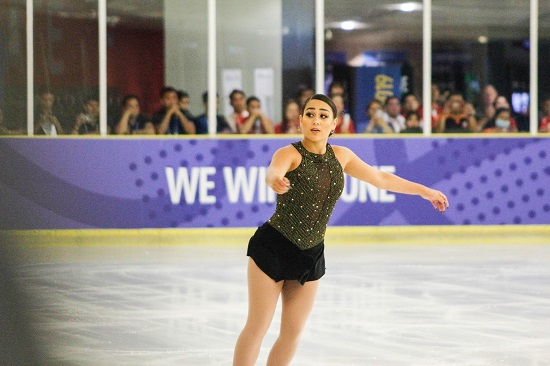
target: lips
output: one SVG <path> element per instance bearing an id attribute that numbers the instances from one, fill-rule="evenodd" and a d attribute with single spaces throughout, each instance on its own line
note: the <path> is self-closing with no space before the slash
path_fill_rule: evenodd
<path id="1" fill-rule="evenodd" d="M 313 132 L 320 132 L 320 130 L 316 128 L 314 128 L 309 131 Z"/>

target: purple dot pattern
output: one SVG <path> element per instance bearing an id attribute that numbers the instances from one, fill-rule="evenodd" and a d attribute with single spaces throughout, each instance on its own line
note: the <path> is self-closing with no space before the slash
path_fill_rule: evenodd
<path id="1" fill-rule="evenodd" d="M 294 139 L 161 139 L 79 139 L 78 143 L 72 140 L 28 139 L 6 139 L 0 144 L 1 164 L 12 173 L 0 176 L 0 212 L 5 212 L 0 223 L 2 229 L 32 229 L 207 227 L 254 227 L 268 219 L 274 211 L 274 203 L 261 201 L 256 191 L 251 202 L 244 202 L 242 192 L 238 203 L 229 202 L 223 171 L 225 167 L 266 168 L 276 150 L 291 143 Z M 416 196 L 392 194 L 396 201 L 379 201 L 369 192 L 366 201 L 337 202 L 330 225 L 453 225 L 550 224 L 550 189 L 549 138 L 488 138 L 479 136 L 459 138 L 438 137 L 411 139 L 390 138 L 384 139 L 348 139 L 336 136 L 329 141 L 333 144 L 346 146 L 371 165 L 393 167 L 397 175 L 443 191 L 450 199 L 451 208 L 444 215 L 433 209 L 429 203 Z M 200 203 L 197 195 L 194 202 L 186 201 L 183 195 L 180 203 L 172 203 L 166 176 L 166 167 L 179 168 L 213 167 L 216 172 L 207 179 L 215 184 L 207 193 L 216 197 L 216 203 Z M 33 220 L 21 220 L 22 216 Z M 86 159 L 74 158 L 84 155 Z"/>
<path id="2" fill-rule="evenodd" d="M 145 227 L 222 227 L 241 226 L 245 227 L 257 225 L 259 216 L 263 221 L 268 219 L 273 210 L 273 203 L 254 203 L 248 211 L 239 204 L 228 204 L 223 171 L 224 166 L 258 166 L 267 167 L 271 159 L 274 150 L 287 144 L 283 141 L 276 148 L 271 144 L 262 143 L 258 148 L 253 148 L 250 140 L 228 140 L 208 141 L 188 140 L 174 141 L 168 140 L 157 152 L 149 151 L 142 157 L 143 164 L 134 161 L 129 164 L 129 170 L 136 173 L 136 187 L 150 193 L 143 195 L 142 201 L 146 208 Z M 213 204 L 201 204 L 197 193 L 194 203 L 188 204 L 182 194 L 180 204 L 175 205 L 171 203 L 164 169 L 167 165 L 173 168 L 186 167 L 190 170 L 194 167 L 216 167 L 216 174 L 208 179 L 215 181 L 215 188 L 210 190 L 207 194 L 216 196 L 217 201 Z M 153 167 L 158 169 L 145 176 L 145 173 Z M 143 187 L 146 180 L 147 187 Z"/>
<path id="3" fill-rule="evenodd" d="M 544 175 L 548 181 L 550 175 L 544 171 L 542 160 L 546 157 L 546 153 L 536 144 L 515 140 L 500 151 L 491 151 L 484 154 L 488 157 L 480 162 L 479 167 L 475 164 L 467 166 L 467 170 L 462 169 L 463 165 L 468 158 L 462 154 L 453 153 L 457 161 L 453 162 L 458 168 L 449 181 L 447 192 L 457 192 L 451 196 L 451 203 L 457 210 L 449 210 L 447 214 L 452 217 L 453 222 L 459 224 L 531 224 L 539 222 L 541 217 L 549 218 L 544 209 L 545 197 L 547 202 L 548 196 L 544 189 L 544 183 L 537 177 Z M 478 154 L 482 149 L 471 149 L 471 143 L 465 150 L 465 154 Z M 494 140 L 486 144 L 485 149 L 496 145 Z M 456 140 L 449 144 L 454 144 L 460 142 Z M 461 189 L 464 181 L 466 189 Z M 525 179 L 531 180 L 528 184 Z"/>
<path id="4" fill-rule="evenodd" d="M 397 174 L 406 177 L 409 170 L 418 172 L 421 165 L 436 167 L 436 174 L 427 181 L 417 180 L 434 188 L 443 190 L 451 200 L 451 209 L 442 216 L 433 216 L 442 224 L 484 225 L 489 224 L 535 223 L 548 216 L 550 210 L 543 203 L 548 194 L 539 176 L 549 177 L 549 173 L 541 168 L 541 160 L 546 159 L 546 153 L 535 140 L 508 140 L 506 144 L 490 139 L 437 139 L 429 143 L 431 149 L 409 161 L 405 159 L 399 165 L 400 156 L 389 155 L 387 149 L 379 148 L 385 152 L 378 155 L 375 145 L 375 156 L 361 156 L 361 147 L 351 146 L 355 141 L 339 142 L 353 150 L 366 161 L 373 165 L 395 165 Z M 255 226 L 269 218 L 275 208 L 273 203 L 232 204 L 227 201 L 223 170 L 224 166 L 262 166 L 267 167 L 275 150 L 287 142 L 281 142 L 279 146 L 264 142 L 251 140 L 225 140 L 215 141 L 183 140 L 162 145 L 158 152 L 150 151 L 141 158 L 142 163 L 135 160 L 128 163 L 129 170 L 136 173 L 135 188 L 154 193 L 142 200 L 147 207 L 147 227 L 220 227 Z M 212 166 L 216 168 L 215 187 L 208 193 L 217 196 L 217 203 L 206 205 L 200 204 L 197 196 L 192 204 L 182 202 L 178 205 L 171 205 L 163 166 L 188 167 Z M 355 202 L 344 205 L 339 201 L 331 224 L 336 225 L 361 225 L 384 224 L 383 220 L 373 221 L 360 219 L 366 217 L 388 215 L 388 212 L 377 212 L 373 215 L 358 215 L 354 212 L 371 211 L 372 204 Z M 411 210 L 403 207 L 400 211 L 403 219 L 395 224 L 416 224 L 419 209 Z M 407 156 L 407 141 L 393 141 L 392 148 Z M 158 167 L 156 171 L 149 173 L 149 179 L 143 175 L 148 167 Z M 371 142 L 376 145 L 390 144 L 383 140 Z M 410 200 L 409 196 L 398 196 L 402 200 Z M 414 205 L 422 204 L 415 198 Z"/>

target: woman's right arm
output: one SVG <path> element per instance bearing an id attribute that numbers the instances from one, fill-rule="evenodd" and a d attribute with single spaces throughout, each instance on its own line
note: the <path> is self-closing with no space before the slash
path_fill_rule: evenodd
<path id="1" fill-rule="evenodd" d="M 291 146 L 287 146 L 277 150 L 273 156 L 266 175 L 266 184 L 279 194 L 285 194 L 291 187 L 290 181 L 284 176 L 287 172 L 293 169 L 297 166 L 296 161 L 296 155 L 300 156 L 298 152 Z"/>

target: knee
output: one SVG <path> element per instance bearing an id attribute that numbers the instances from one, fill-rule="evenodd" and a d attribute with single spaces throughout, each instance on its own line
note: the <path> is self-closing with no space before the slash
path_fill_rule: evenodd
<path id="1" fill-rule="evenodd" d="M 243 333 L 253 338 L 259 338 L 263 339 L 269 327 L 269 324 L 265 325 L 261 323 L 257 322 L 247 321 L 243 330 Z"/>
<path id="2" fill-rule="evenodd" d="M 302 332 L 303 328 L 294 326 L 288 326 L 290 327 L 286 327 L 282 328 L 279 337 L 283 339 L 285 343 L 298 343 L 300 339 Z"/>

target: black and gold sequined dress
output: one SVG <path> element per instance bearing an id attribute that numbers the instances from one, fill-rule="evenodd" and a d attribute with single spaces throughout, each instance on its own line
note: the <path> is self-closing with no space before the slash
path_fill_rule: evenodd
<path id="1" fill-rule="evenodd" d="M 262 226 L 258 230 L 250 240 L 248 254 L 264 272 L 276 281 L 284 279 L 296 279 L 302 283 L 320 278 L 324 273 L 324 239 L 326 228 L 334 207 L 343 190 L 344 180 L 342 168 L 331 147 L 328 143 L 325 154 L 314 154 L 305 149 L 300 141 L 292 144 L 302 156 L 302 160 L 299 166 L 285 175 L 289 180 L 292 187 L 287 193 L 277 196 L 277 205 L 276 210 L 272 217 Z"/>

